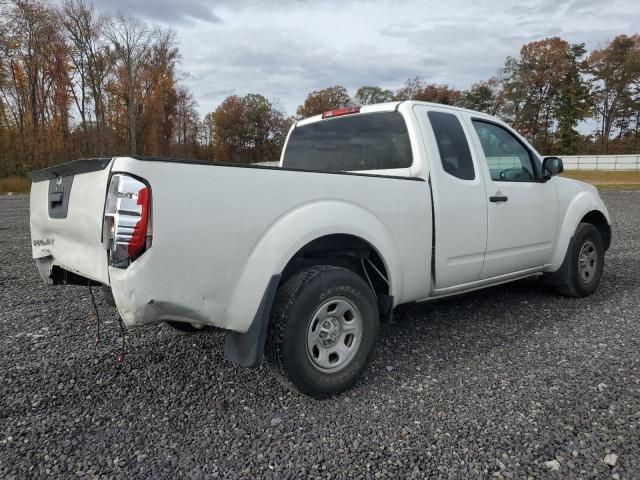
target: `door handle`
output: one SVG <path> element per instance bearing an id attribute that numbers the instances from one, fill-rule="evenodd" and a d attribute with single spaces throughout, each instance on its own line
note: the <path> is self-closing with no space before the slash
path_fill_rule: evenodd
<path id="1" fill-rule="evenodd" d="M 504 195 L 495 195 L 489 197 L 489 201 L 495 203 L 500 202 L 504 202 L 508 201 L 508 197 Z"/>

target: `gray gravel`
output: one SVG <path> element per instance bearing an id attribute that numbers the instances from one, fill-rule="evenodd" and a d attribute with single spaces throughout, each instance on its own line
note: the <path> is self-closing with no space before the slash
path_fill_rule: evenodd
<path id="1" fill-rule="evenodd" d="M 448 300 L 400 308 L 394 324 L 384 326 L 372 366 L 356 388 L 341 397 L 319 403 L 285 389 L 264 370 L 236 369 L 223 359 L 223 334 L 214 331 L 185 336 L 163 325 L 129 331 L 129 351 L 123 364 L 117 363 L 120 331 L 100 293 L 96 296 L 104 320 L 102 342 L 95 346 L 95 324 L 86 287 L 44 287 L 30 258 L 27 198 L 0 197 L 0 478 L 93 476 L 97 477 L 312 477 L 573 478 L 640 478 L 640 192 L 608 192 L 603 195 L 613 215 L 614 237 L 601 287 L 591 298 L 578 300 L 558 296 L 531 279 Z"/>

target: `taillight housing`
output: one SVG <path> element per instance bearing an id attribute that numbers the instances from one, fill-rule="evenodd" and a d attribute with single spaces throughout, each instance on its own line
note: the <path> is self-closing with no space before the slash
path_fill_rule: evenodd
<path id="1" fill-rule="evenodd" d="M 126 174 L 114 174 L 111 178 L 107 194 L 104 218 L 103 233 L 103 242 L 109 254 L 109 262 L 112 267 L 125 268 L 151 247 L 152 239 L 151 210 L 151 190 L 148 184 L 142 180 Z"/>

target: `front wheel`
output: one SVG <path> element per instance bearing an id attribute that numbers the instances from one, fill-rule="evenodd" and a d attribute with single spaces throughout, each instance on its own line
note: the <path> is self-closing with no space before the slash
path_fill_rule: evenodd
<path id="1" fill-rule="evenodd" d="M 285 282 L 277 293 L 271 317 L 265 353 L 268 363 L 275 373 L 299 389 L 302 393 L 318 399 L 329 397 L 351 388 L 361 376 L 370 362 L 378 334 L 379 316 L 374 293 L 364 280 L 352 271 L 338 267 L 322 265 L 311 267 L 296 274 Z"/>
<path id="2" fill-rule="evenodd" d="M 603 272 L 605 248 L 601 233 L 595 226 L 589 223 L 579 223 L 574 238 L 573 248 L 567 252 L 568 274 L 564 283 L 556 287 L 559 293 L 567 296 L 578 297 L 584 297 L 592 294 L 598 286 Z"/>

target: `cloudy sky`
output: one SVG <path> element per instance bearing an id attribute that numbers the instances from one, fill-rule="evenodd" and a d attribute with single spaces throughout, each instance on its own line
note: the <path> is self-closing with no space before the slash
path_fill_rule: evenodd
<path id="1" fill-rule="evenodd" d="M 507 55 L 517 55 L 522 44 L 532 40 L 558 35 L 572 42 L 584 42 L 589 49 L 601 47 L 618 34 L 640 32 L 640 0 L 522 0 L 516 1 L 462 0 L 234 0 L 94 0 L 97 9 L 119 10 L 151 22 L 171 27 L 176 30 L 182 55 L 182 69 L 189 73 L 185 82 L 194 93 L 202 113 L 213 110 L 227 95 L 235 94 L 260 93 L 278 102 L 291 115 L 310 91 L 337 84 L 347 87 L 352 94 L 361 85 L 373 85 L 396 89 L 408 78 L 419 75 L 429 82 L 446 83 L 461 89 L 497 73 Z"/>

